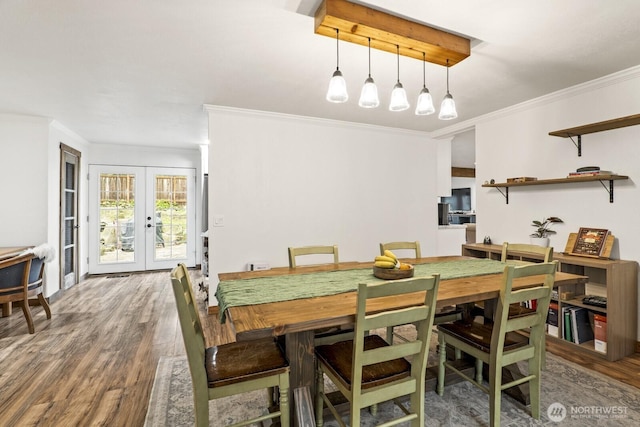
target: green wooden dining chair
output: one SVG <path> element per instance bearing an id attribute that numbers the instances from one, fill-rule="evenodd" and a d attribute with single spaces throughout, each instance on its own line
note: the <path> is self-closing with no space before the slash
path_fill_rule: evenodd
<path id="1" fill-rule="evenodd" d="M 461 321 L 438 325 L 439 351 L 439 360 L 437 393 L 443 396 L 445 373 L 447 368 L 480 388 L 489 394 L 490 426 L 500 426 L 500 416 L 501 390 L 528 382 L 531 402 L 531 416 L 536 419 L 540 419 L 540 387 L 541 361 L 544 343 L 545 324 L 558 261 L 549 263 L 541 263 L 519 266 L 509 265 L 505 267 L 496 314 L 493 324 Z M 456 363 L 447 360 L 446 346 L 454 347 L 456 356 L 463 352 L 475 358 L 475 377 L 471 378 L 456 367 Z M 520 361 L 528 361 L 528 373 L 523 377 L 504 383 L 502 381 L 502 368 Z M 518 317 L 509 317 L 509 305 L 533 299 L 537 300 L 537 309 Z M 513 290 L 513 281 L 520 277 L 543 275 L 542 285 L 524 289 Z M 483 381 L 483 364 L 489 364 L 488 387 Z M 526 334 L 521 332 L 527 330 Z"/>
<path id="2" fill-rule="evenodd" d="M 360 410 L 385 401 L 393 400 L 405 415 L 383 424 L 389 426 L 409 422 L 412 427 L 424 426 L 424 406 L 426 364 L 431 336 L 440 275 L 369 284 L 360 284 L 358 288 L 354 339 L 317 347 L 315 352 L 317 360 L 316 391 L 316 426 L 323 427 L 323 410 L 325 403 L 341 426 L 347 426 L 324 391 L 324 375 L 328 378 L 347 399 L 350 407 L 349 426 L 360 426 Z M 409 342 L 388 343 L 378 335 L 366 335 L 369 330 L 413 323 L 417 325 L 416 339 Z M 375 309 L 376 299 L 391 296 L 400 296 L 416 292 L 425 292 L 424 300 L 420 305 L 382 311 Z M 409 408 L 401 403 L 398 398 L 410 395 Z"/>
<path id="3" fill-rule="evenodd" d="M 175 296 L 181 328 L 191 374 L 194 397 L 196 427 L 209 426 L 209 400 L 243 393 L 255 390 L 279 388 L 279 410 L 242 422 L 232 426 L 243 426 L 279 417 L 281 426 L 288 427 L 290 417 L 288 400 L 289 378 L 289 365 L 281 350 L 272 338 L 243 342 L 237 342 L 206 348 L 203 332 L 188 270 L 184 264 L 179 264 L 171 273 L 172 286 Z"/>

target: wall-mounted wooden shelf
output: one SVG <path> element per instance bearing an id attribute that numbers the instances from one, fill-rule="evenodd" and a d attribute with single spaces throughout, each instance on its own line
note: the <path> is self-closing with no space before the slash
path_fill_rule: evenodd
<path id="1" fill-rule="evenodd" d="M 599 181 L 609 193 L 611 204 L 614 200 L 614 186 L 613 182 L 617 180 L 625 180 L 630 178 L 628 176 L 618 175 L 597 175 L 595 176 L 590 176 L 566 178 L 545 179 L 529 181 L 504 183 L 484 184 L 481 187 L 492 187 L 497 189 L 505 197 L 507 205 L 509 202 L 509 188 L 523 186 L 542 185 L 563 184 L 579 182 L 586 182 Z M 605 184 L 605 181 L 609 182 L 608 188 Z M 505 188 L 505 192 L 502 191 L 501 188 Z"/>
<path id="2" fill-rule="evenodd" d="M 624 127 L 637 125 L 640 124 L 640 114 L 618 118 L 571 128 L 550 132 L 549 135 L 571 139 L 577 147 L 578 151 L 578 156 L 581 156 L 581 136 L 587 134 L 610 130 Z M 577 137 L 578 139 L 577 143 L 573 141 L 573 137 Z"/>

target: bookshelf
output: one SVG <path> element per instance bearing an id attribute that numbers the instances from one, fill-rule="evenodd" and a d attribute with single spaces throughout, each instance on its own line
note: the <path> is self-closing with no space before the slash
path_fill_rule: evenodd
<path id="1" fill-rule="evenodd" d="M 578 344 L 547 334 L 547 339 L 560 344 L 568 351 L 583 351 L 603 357 L 610 361 L 618 360 L 635 352 L 637 337 L 637 324 L 638 318 L 637 301 L 638 265 L 636 261 L 599 259 L 583 257 L 554 252 L 553 259 L 558 261 L 560 271 L 588 276 L 589 280 L 586 284 L 557 287 L 558 292 L 559 332 L 563 330 L 562 308 L 582 307 L 588 310 L 592 319 L 595 314 L 606 315 L 606 326 L 607 346 L 606 353 L 596 352 L 594 340 Z M 462 255 L 467 256 L 500 260 L 502 251 L 502 245 L 487 245 L 480 243 L 462 245 Z M 588 294 L 606 296 L 608 308 L 603 308 L 582 303 L 583 296 Z M 540 257 L 530 253 L 516 253 L 511 258 L 527 261 L 541 261 Z"/>

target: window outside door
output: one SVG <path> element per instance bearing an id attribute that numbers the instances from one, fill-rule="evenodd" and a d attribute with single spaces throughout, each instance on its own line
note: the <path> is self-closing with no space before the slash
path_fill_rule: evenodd
<path id="1" fill-rule="evenodd" d="M 91 254 L 89 260 L 89 273 L 96 274 L 164 269 L 173 268 L 179 261 L 191 266 L 195 266 L 195 169 L 107 166 L 91 165 L 90 170 L 90 205 L 91 213 L 89 218 Z"/>

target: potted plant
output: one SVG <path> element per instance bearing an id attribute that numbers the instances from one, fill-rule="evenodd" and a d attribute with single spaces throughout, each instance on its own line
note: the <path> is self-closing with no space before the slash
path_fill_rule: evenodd
<path id="1" fill-rule="evenodd" d="M 537 230 L 529 236 L 532 244 L 547 247 L 549 244 L 549 235 L 556 234 L 555 230 L 550 229 L 551 225 L 555 223 L 563 223 L 563 220 L 557 217 L 548 217 L 542 221 L 534 220 L 531 225 Z"/>

